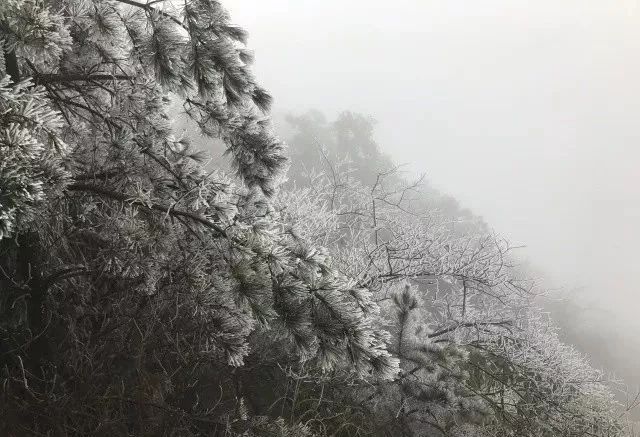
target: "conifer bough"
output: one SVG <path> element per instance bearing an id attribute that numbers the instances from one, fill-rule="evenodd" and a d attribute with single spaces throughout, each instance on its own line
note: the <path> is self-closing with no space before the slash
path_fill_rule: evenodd
<path id="1" fill-rule="evenodd" d="M 398 372 L 398 363 L 386 350 L 387 334 L 374 326 L 370 293 L 336 271 L 327 252 L 288 232 L 270 201 L 287 169 L 284 144 L 273 134 L 267 112 L 272 98 L 252 77 L 245 32 L 233 25 L 219 2 L 211 0 L 142 3 L 128 0 L 8 0 L 0 3 L 0 236 L 0 434 L 33 435 L 312 435 L 307 424 L 287 422 L 273 414 L 248 414 L 240 376 L 243 363 L 261 359 L 252 354 L 257 337 L 267 332 L 271 342 L 286 352 L 287 360 L 308 363 L 328 373 L 340 368 L 359 377 L 390 378 Z M 238 178 L 204 171 L 203 154 L 192 149 L 189 139 L 174 131 L 166 111 L 170 102 L 179 102 L 206 138 L 222 138 Z"/>

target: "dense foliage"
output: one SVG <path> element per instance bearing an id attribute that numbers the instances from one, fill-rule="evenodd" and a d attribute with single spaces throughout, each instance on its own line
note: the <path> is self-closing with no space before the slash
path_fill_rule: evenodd
<path id="1" fill-rule="evenodd" d="M 543 436 L 617 435 L 623 432 L 617 405 L 602 373 L 590 367 L 584 357 L 559 341 L 555 328 L 535 302 L 541 291 L 513 265 L 510 245 L 491 234 L 480 234 L 477 227 L 471 226 L 472 232 L 459 233 L 448 218 L 428 210 L 416 210 L 414 197 L 423 195 L 413 184 L 403 185 L 385 180 L 388 174 L 381 174 L 372 188 L 363 186 L 338 168 L 332 168 L 326 176 L 319 176 L 307 187 L 281 194 L 280 206 L 304 236 L 329 247 L 340 270 L 370 288 L 383 311 L 379 324 L 394 334 L 388 350 L 401 361 L 401 376 L 391 382 L 373 386 L 363 383 L 350 399 L 367 419 L 361 426 L 373 426 L 364 434 L 385 435 L 492 435 Z"/>
<path id="2" fill-rule="evenodd" d="M 225 12 L 216 1 L 194 0 L 175 13 L 132 2 L 72 0 L 52 3 L 26 0 L 1 3 L 0 16 L 5 63 L 2 72 L 1 204 L 2 218 L 2 259 L 0 336 L 3 368 L 2 427 L 37 434 L 115 435 L 131 433 L 196 435 L 234 430 L 240 399 L 217 403 L 206 375 L 241 366 L 250 353 L 250 334 L 267 328 L 293 358 L 309 361 L 326 370 L 347 365 L 358 373 L 390 378 L 398 366 L 385 349 L 385 333 L 372 326 L 370 294 L 329 266 L 326 252 L 285 231 L 268 200 L 286 167 L 282 144 L 271 132 L 265 112 L 270 98 L 253 80 L 247 65 L 243 31 L 231 25 Z M 242 184 L 222 176 L 206 174 L 200 165 L 201 155 L 191 149 L 187 138 L 175 138 L 166 111 L 168 92 L 180 94 L 185 110 L 206 134 L 224 138 Z"/>
<path id="3" fill-rule="evenodd" d="M 509 259 L 510 246 L 491 235 L 466 233 L 424 208 L 414 188 L 384 170 L 372 175 L 362 166 L 357 179 L 337 167 L 327 176 L 319 176 L 311 186 L 279 191 L 288 167 L 284 144 L 273 134 L 268 114 L 271 98 L 252 76 L 245 31 L 233 25 L 218 0 L 142 3 L 134 0 L 6 0 L 0 3 L 0 252 L 0 434 L 4 435 L 97 436 L 156 435 L 178 436 L 463 435 L 621 435 L 623 425 L 598 372 L 556 338 L 551 327 L 532 305 L 530 284 L 515 274 Z M 205 169 L 205 155 L 172 125 L 167 108 L 177 104 L 205 138 L 222 141 L 235 171 L 233 176 Z M 366 119 L 347 113 L 336 126 L 340 148 L 353 144 L 351 161 L 363 164 L 379 155 Z"/>

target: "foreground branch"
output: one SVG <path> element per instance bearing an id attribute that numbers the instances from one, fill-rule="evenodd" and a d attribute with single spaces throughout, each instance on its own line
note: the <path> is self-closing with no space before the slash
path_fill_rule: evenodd
<path id="1" fill-rule="evenodd" d="M 155 203 L 146 203 L 139 200 L 133 199 L 129 196 L 123 193 L 116 192 L 106 188 L 90 184 L 77 183 L 66 186 L 67 190 L 84 192 L 88 192 L 101 195 L 111 199 L 129 203 L 138 207 L 160 211 L 175 217 L 184 217 L 201 224 L 215 231 L 221 235 L 226 236 L 224 229 L 202 216 L 192 212 L 176 209 L 172 206 L 168 206 Z"/>

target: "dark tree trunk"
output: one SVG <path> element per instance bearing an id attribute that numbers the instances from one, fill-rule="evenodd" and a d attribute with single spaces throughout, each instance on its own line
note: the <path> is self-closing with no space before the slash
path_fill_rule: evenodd
<path id="1" fill-rule="evenodd" d="M 14 50 L 9 51 L 3 50 L 4 54 L 4 58 L 6 70 L 6 72 L 11 78 L 13 83 L 16 83 L 20 81 L 20 73 L 16 54 Z M 3 28 L 2 24 L 0 24 L 0 28 L 4 29 Z"/>
<path id="2" fill-rule="evenodd" d="M 18 248 L 17 246 L 16 268 L 17 278 L 24 283 L 29 292 L 29 297 L 27 309 L 28 323 L 32 338 L 27 350 L 28 354 L 26 363 L 33 373 L 40 374 L 40 368 L 48 358 L 50 352 L 46 332 L 46 318 L 44 314 L 44 307 L 46 296 L 46 290 L 43 283 L 41 269 L 41 264 L 38 255 L 39 244 L 37 233 L 27 231 L 17 237 Z"/>
<path id="3" fill-rule="evenodd" d="M 20 82 L 20 74 L 17 59 L 17 57 L 14 50 L 9 52 L 5 52 L 5 59 L 6 71 L 9 75 L 14 83 Z"/>

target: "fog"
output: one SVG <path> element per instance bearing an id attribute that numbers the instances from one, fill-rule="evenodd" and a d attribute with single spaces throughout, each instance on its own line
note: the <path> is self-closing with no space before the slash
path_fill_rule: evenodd
<path id="1" fill-rule="evenodd" d="M 256 54 L 255 73 L 276 98 L 275 111 L 298 113 L 317 108 L 330 117 L 345 109 L 372 115 L 377 121 L 377 138 L 384 151 L 416 173 L 426 172 L 431 183 L 486 219 L 493 229 L 516 244 L 527 245 L 522 254 L 555 285 L 571 295 L 585 313 L 579 316 L 588 325 L 610 323 L 630 349 L 640 350 L 640 340 L 634 334 L 640 326 L 635 276 L 640 270 L 640 189 L 636 175 L 640 159 L 638 116 L 640 112 L 640 7 L 638 1 L 454 1 L 398 0 L 391 2 L 354 0 L 346 1 L 237 0 L 226 3 L 236 22 L 250 31 L 250 45 Z M 640 359 L 636 356 L 624 365 L 631 372 Z"/>

